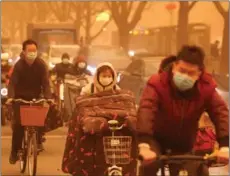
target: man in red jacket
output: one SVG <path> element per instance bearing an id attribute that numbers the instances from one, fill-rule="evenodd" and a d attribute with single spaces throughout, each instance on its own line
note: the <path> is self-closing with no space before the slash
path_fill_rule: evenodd
<path id="1" fill-rule="evenodd" d="M 151 77 L 147 83 L 142 96 L 138 112 L 138 116 L 137 129 L 139 141 L 139 145 L 138 145 L 140 154 L 143 158 L 144 176 L 152 176 L 157 173 L 160 166 L 156 159 L 156 156 L 163 154 L 169 149 L 174 153 L 179 154 L 183 154 L 191 152 L 196 138 L 196 134 L 198 127 L 198 121 L 204 111 L 206 111 L 209 115 L 216 128 L 217 138 L 220 148 L 217 154 L 219 161 L 228 162 L 229 154 L 229 118 L 228 120 L 229 111 L 225 102 L 215 90 L 216 86 L 211 76 L 204 71 L 204 53 L 201 48 L 194 46 L 184 46 L 176 57 L 168 71 L 163 71 L 158 74 Z M 178 175 L 180 168 L 170 166 L 171 175 Z M 198 174 L 195 165 L 190 164 L 189 167 L 193 167 L 192 171 L 194 171 L 193 176 Z"/>

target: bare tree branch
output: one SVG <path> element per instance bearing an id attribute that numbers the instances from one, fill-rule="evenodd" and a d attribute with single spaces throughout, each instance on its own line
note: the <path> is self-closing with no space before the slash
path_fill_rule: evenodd
<path id="1" fill-rule="evenodd" d="M 129 12 L 128 11 L 128 2 L 126 1 L 121 1 L 123 2 L 119 2 L 121 3 L 119 4 L 121 8 L 121 12 L 120 13 L 123 18 L 122 17 L 122 21 L 125 19 L 129 18 L 128 17 Z"/>
<path id="2" fill-rule="evenodd" d="M 131 29 L 135 27 L 138 22 L 141 18 L 142 13 L 144 9 L 148 2 L 147 1 L 144 1 L 140 2 L 137 8 L 131 21 L 129 25 L 130 30 Z"/>
<path id="3" fill-rule="evenodd" d="M 119 26 L 120 22 L 120 17 L 119 8 L 117 4 L 115 3 L 117 2 L 106 2 L 106 4 L 111 12 L 111 15 L 113 19 L 117 26 Z"/>
<path id="4" fill-rule="evenodd" d="M 90 26 L 92 27 L 96 22 L 96 18 L 94 18 L 93 21 L 92 20 Z"/>
<path id="5" fill-rule="evenodd" d="M 224 17 L 225 17 L 225 12 L 226 12 L 222 6 L 220 2 L 221 1 L 213 1 L 214 4 L 220 14 Z"/>
<path id="6" fill-rule="evenodd" d="M 111 18 L 106 22 L 105 22 L 103 26 L 101 28 L 94 36 L 90 37 L 90 40 L 91 42 L 96 38 L 103 32 L 105 27 L 111 22 L 112 18 Z"/>
<path id="7" fill-rule="evenodd" d="M 47 2 L 49 6 L 49 7 L 54 14 L 58 19 L 59 21 L 61 19 L 60 15 L 58 11 L 59 7 L 57 3 L 59 2 Z"/>
<path id="8" fill-rule="evenodd" d="M 190 5 L 189 6 L 189 12 L 191 10 L 198 1 L 192 1 Z"/>
<path id="9" fill-rule="evenodd" d="M 129 14 L 130 13 L 132 9 L 133 5 L 133 2 L 135 1 L 131 1 L 130 3 L 129 1 L 128 10 Z"/>
<path id="10" fill-rule="evenodd" d="M 67 20 L 68 18 L 69 17 L 71 16 L 72 8 L 72 3 L 68 2 L 68 7 L 67 16 Z"/>

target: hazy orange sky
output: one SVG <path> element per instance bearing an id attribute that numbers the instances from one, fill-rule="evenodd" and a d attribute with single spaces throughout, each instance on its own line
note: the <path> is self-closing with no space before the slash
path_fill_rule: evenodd
<path id="1" fill-rule="evenodd" d="M 223 19 L 212 2 L 211 1 L 209 2 L 198 2 L 191 11 L 190 13 L 189 20 L 190 23 L 197 22 L 201 22 L 211 26 L 211 40 L 213 41 L 217 39 L 221 40 L 222 36 L 223 26 Z M 170 2 L 156 2 L 152 5 L 151 9 L 148 10 L 143 13 L 142 18 L 138 25 L 138 26 L 147 27 L 154 27 L 170 25 L 170 16 L 168 12 L 165 7 L 165 5 Z M 101 40 L 106 43 L 110 43 L 107 37 L 111 37 L 108 33 L 108 32 L 103 34 L 94 41 L 96 43 L 101 43 Z M 107 27 L 109 31 L 114 30 L 116 30 L 116 26 L 112 21 L 111 24 Z M 177 22 L 177 14 L 178 6 L 174 13 L 174 23 L 176 26 Z M 229 2 L 224 2 L 223 5 L 227 10 L 228 6 Z"/>

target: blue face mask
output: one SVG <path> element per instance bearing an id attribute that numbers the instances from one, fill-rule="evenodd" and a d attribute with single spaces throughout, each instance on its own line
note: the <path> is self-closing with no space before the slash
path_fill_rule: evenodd
<path id="1" fill-rule="evenodd" d="M 176 72 L 173 77 L 174 84 L 175 84 L 177 88 L 181 91 L 185 91 L 193 88 L 194 85 L 196 81 L 194 80 L 190 77 L 184 74 L 179 73 L 181 72 Z"/>
<path id="2" fill-rule="evenodd" d="M 37 52 L 30 52 L 27 54 L 27 58 L 30 60 L 35 60 L 37 56 Z"/>

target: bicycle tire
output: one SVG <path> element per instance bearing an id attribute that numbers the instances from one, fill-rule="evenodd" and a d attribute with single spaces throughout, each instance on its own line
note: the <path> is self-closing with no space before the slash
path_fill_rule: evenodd
<path id="1" fill-rule="evenodd" d="M 35 133 L 33 133 L 30 137 L 28 141 L 29 141 L 28 144 L 28 171 L 30 176 L 35 176 L 37 171 L 37 153 L 38 155 L 37 150 L 37 136 L 36 138 L 37 134 Z M 30 163 L 33 162 L 33 164 Z"/>
<path id="2" fill-rule="evenodd" d="M 27 152 L 28 146 L 28 140 L 25 139 L 28 139 L 27 134 L 25 131 L 23 140 L 22 144 L 23 156 L 21 157 L 23 157 L 21 161 L 20 159 L 20 173 L 24 173 L 26 169 L 27 161 L 27 154 L 28 150 Z M 26 146 L 26 142 L 27 143 L 27 144 Z"/>
<path id="3" fill-rule="evenodd" d="M 4 108 L 2 104 L 1 107 L 2 105 L 1 110 L 1 125 L 4 126 L 6 125 L 6 120 L 7 122 L 6 117 L 6 113 Z"/>

